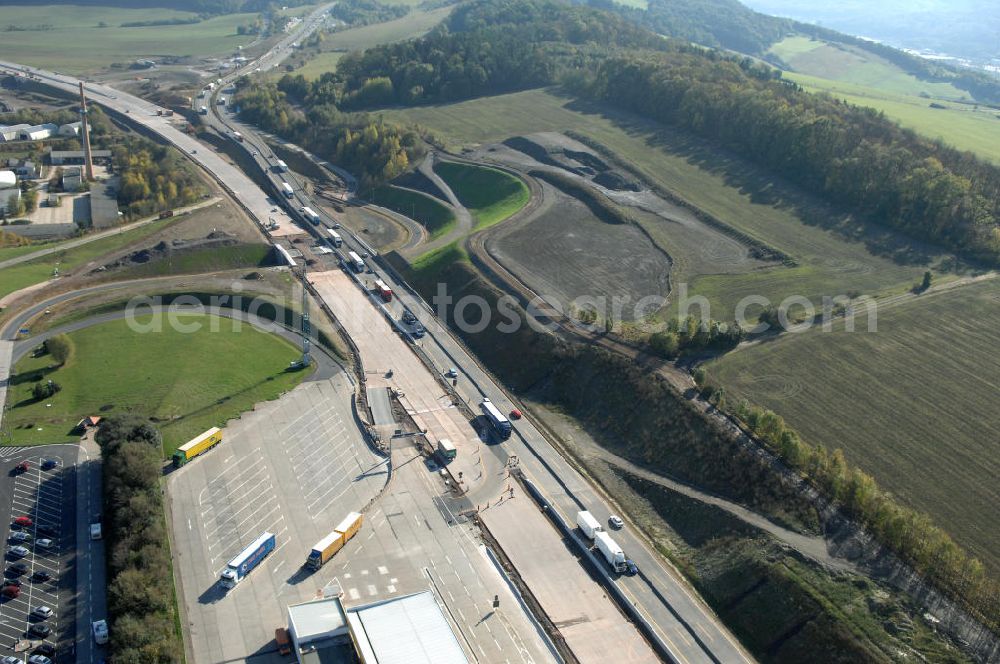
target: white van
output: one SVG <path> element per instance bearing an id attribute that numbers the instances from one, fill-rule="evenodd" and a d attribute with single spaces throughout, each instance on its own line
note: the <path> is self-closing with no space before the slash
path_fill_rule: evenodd
<path id="1" fill-rule="evenodd" d="M 102 528 L 101 523 L 91 523 L 90 526 L 90 536 L 91 540 L 98 540 L 102 539 Z"/>

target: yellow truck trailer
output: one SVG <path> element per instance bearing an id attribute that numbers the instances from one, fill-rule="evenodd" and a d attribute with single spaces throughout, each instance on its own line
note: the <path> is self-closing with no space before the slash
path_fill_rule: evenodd
<path id="1" fill-rule="evenodd" d="M 222 442 L 222 430 L 214 426 L 180 447 L 173 453 L 173 462 L 176 467 L 182 466 L 195 457 L 207 451 Z"/>
<path id="2" fill-rule="evenodd" d="M 318 569 L 334 555 L 359 531 L 363 521 L 363 515 L 353 511 L 338 525 L 336 529 L 314 545 L 309 554 L 305 565 L 312 569 Z"/>

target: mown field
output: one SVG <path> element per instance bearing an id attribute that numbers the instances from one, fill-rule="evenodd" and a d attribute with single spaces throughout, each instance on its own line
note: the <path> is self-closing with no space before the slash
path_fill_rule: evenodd
<path id="1" fill-rule="evenodd" d="M 46 69 L 75 74 L 89 73 L 106 67 L 113 63 L 129 63 L 136 58 L 162 56 L 208 56 L 229 54 L 254 41 L 254 36 L 237 34 L 237 26 L 252 22 L 256 14 L 232 14 L 216 17 L 195 24 L 121 28 L 122 23 L 196 17 L 195 13 L 156 8 L 128 9 L 108 6 L 40 5 L 26 3 L 22 6 L 3 6 L 0 22 L 4 27 L 3 36 L 0 40 L 0 58 Z"/>
<path id="2" fill-rule="evenodd" d="M 437 173 L 448 185 L 459 200 L 470 212 L 476 221 L 475 229 L 485 228 L 506 219 L 524 207 L 530 199 L 530 193 L 527 186 L 520 179 L 497 169 L 446 161 L 437 163 L 434 168 Z"/>
<path id="3" fill-rule="evenodd" d="M 4 427 L 13 436 L 2 443 L 20 445 L 71 442 L 78 438 L 69 433 L 82 416 L 132 411 L 156 419 L 164 439 L 164 456 L 169 456 L 174 449 L 207 428 L 217 426 L 251 408 L 254 403 L 275 398 L 300 382 L 306 373 L 284 371 L 300 352 L 284 339 L 259 331 L 246 324 L 234 332 L 232 320 L 210 316 L 184 314 L 178 319 L 184 324 L 201 323 L 201 331 L 185 333 L 172 329 L 164 316 L 162 331 L 141 334 L 132 331 L 124 319 L 103 323 L 69 333 L 76 350 L 66 366 L 51 371 L 51 356 L 26 357 L 17 364 L 8 397 L 9 409 Z M 36 379 L 56 381 L 63 390 L 40 403 L 31 400 L 30 389 Z M 148 317 L 137 320 L 141 323 L 150 321 Z"/>
<path id="4" fill-rule="evenodd" d="M 731 404 L 743 398 L 779 413 L 809 441 L 844 450 L 848 460 L 864 468 L 905 503 L 926 513 L 990 566 L 994 574 L 1000 571 L 1000 531 L 997 527 L 997 507 L 1000 501 L 1000 415 L 996 405 L 1000 387 L 1000 353 L 996 352 L 1000 322 L 1000 283 L 996 279 L 923 296 L 878 312 L 877 332 L 867 334 L 864 317 L 859 318 L 856 332 L 837 331 L 791 334 L 728 354 L 708 366 L 710 376 L 725 388 Z"/>
<path id="5" fill-rule="evenodd" d="M 867 230 L 860 224 L 834 212 L 816 201 L 788 189 L 768 174 L 668 128 L 601 106 L 575 101 L 548 90 L 536 90 L 451 104 L 384 111 L 387 119 L 420 124 L 432 130 L 453 149 L 466 144 L 482 144 L 532 132 L 576 130 L 600 142 L 644 173 L 646 177 L 737 229 L 793 256 L 799 267 L 776 266 L 754 271 L 750 275 L 704 274 L 692 277 L 687 290 L 710 298 L 713 319 L 731 320 L 740 299 L 747 295 L 760 295 L 777 304 L 791 294 L 805 296 L 819 305 L 823 297 L 848 293 L 881 294 L 906 291 L 938 256 L 877 230 Z"/>
<path id="6" fill-rule="evenodd" d="M 454 227 L 456 220 L 451 209 L 436 199 L 423 193 L 390 185 L 384 185 L 374 190 L 370 196 L 371 202 L 383 207 L 388 208 L 413 219 L 426 228 L 432 238 L 436 238 L 447 233 Z"/>
<path id="7" fill-rule="evenodd" d="M 56 267 L 61 274 L 65 274 L 103 256 L 156 233 L 170 225 L 179 222 L 178 218 L 155 221 L 145 226 L 100 239 L 81 246 L 52 254 L 0 270 L 0 297 L 24 288 L 53 278 Z M 8 255 L 3 258 L 15 257 Z"/>

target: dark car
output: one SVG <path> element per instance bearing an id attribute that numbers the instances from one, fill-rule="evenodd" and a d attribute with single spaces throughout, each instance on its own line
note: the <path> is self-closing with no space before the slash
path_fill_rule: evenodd
<path id="1" fill-rule="evenodd" d="M 22 583 L 19 579 L 13 578 L 8 578 L 3 580 L 3 586 L 10 586 L 21 587 Z"/>
<path id="2" fill-rule="evenodd" d="M 628 576 L 634 576 L 638 574 L 639 570 L 636 564 L 631 560 L 626 560 L 625 564 L 626 568 L 624 574 Z"/>
<path id="3" fill-rule="evenodd" d="M 46 656 L 51 658 L 55 656 L 56 650 L 54 646 L 47 643 L 43 643 L 33 650 L 33 654 L 41 655 Z"/>
<path id="4" fill-rule="evenodd" d="M 3 596 L 10 599 L 17 598 L 21 591 L 20 587 L 11 585 L 5 585 L 0 592 Z"/>
<path id="5" fill-rule="evenodd" d="M 56 467 L 57 463 L 57 459 L 48 458 L 42 459 L 41 468 L 44 470 L 48 470 Z"/>
<path id="6" fill-rule="evenodd" d="M 31 575 L 31 580 L 37 582 L 43 582 L 47 581 L 51 579 L 51 575 L 47 571 L 41 570 L 37 570 Z"/>
<path id="7" fill-rule="evenodd" d="M 35 529 L 39 535 L 44 535 L 50 537 L 56 537 L 58 533 L 54 527 L 46 525 L 40 525 Z"/>
<path id="8" fill-rule="evenodd" d="M 27 564 L 22 562 L 21 562 L 10 565 L 7 569 L 7 572 L 16 575 L 22 575 L 26 573 L 29 569 Z"/>
<path id="9" fill-rule="evenodd" d="M 43 623 L 34 623 L 28 630 L 31 635 L 43 638 L 48 636 L 51 632 L 51 628 L 47 625 Z"/>

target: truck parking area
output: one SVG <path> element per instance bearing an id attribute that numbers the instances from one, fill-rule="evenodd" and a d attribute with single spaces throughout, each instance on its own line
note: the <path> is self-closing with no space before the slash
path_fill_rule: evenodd
<path id="1" fill-rule="evenodd" d="M 382 488 L 387 480 L 384 459 L 373 452 L 363 440 L 350 410 L 353 387 L 344 373 L 329 380 L 309 381 L 278 400 L 262 404 L 225 428 L 225 442 L 172 473 L 167 482 L 176 571 L 179 576 L 179 593 L 195 662 L 219 662 L 266 654 L 276 628 L 287 623 L 286 606 L 309 599 L 333 580 L 333 568 L 329 565 L 315 572 L 301 569 L 313 545 L 338 525 L 349 512 L 361 510 Z M 225 592 L 218 584 L 219 575 L 230 559 L 265 531 L 275 533 L 275 549 L 235 587 Z"/>
<path id="2" fill-rule="evenodd" d="M 33 654 L 50 647 L 55 649 L 54 661 L 75 661 L 72 643 L 76 628 L 74 594 L 75 576 L 75 475 L 76 451 L 65 446 L 50 450 L 10 448 L 0 462 L 7 474 L 0 482 L 0 504 L 8 505 L 7 520 L 2 532 L 6 542 L 3 584 L 19 590 L 6 590 L 0 600 L 0 656 Z M 31 614 L 40 607 L 51 609 L 51 615 L 44 617 Z M 23 551 L 13 550 L 15 546 L 25 547 Z M 29 634 L 33 626 L 40 632 Z M 20 518 L 24 525 L 15 525 Z"/>

